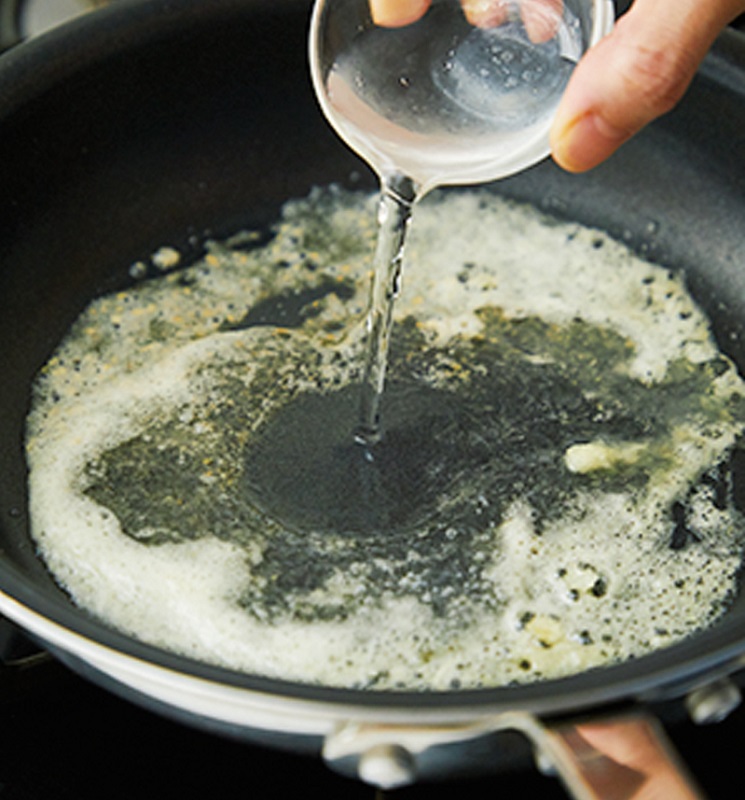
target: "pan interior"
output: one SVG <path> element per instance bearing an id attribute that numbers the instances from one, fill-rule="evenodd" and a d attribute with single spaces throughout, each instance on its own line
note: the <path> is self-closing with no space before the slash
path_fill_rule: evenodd
<path id="1" fill-rule="evenodd" d="M 647 264 L 597 231 L 560 223 L 483 191 L 444 193 L 421 207 L 409 252 L 409 288 L 401 297 L 381 443 L 364 449 L 352 440 L 375 198 L 334 189 L 288 204 L 272 238 L 248 231 L 228 245 L 213 242 L 204 262 L 98 300 L 81 316 L 37 383 L 37 404 L 30 419 L 31 511 L 35 536 L 52 571 L 82 606 L 135 636 L 205 661 L 298 681 L 358 688 L 431 689 L 492 686 L 557 677 L 662 648 L 718 619 L 730 600 L 740 559 L 741 533 L 731 488 L 733 450 L 745 415 L 741 380 L 709 338 L 707 323 L 676 276 Z M 166 270 L 177 265 L 178 252 L 159 250 L 153 260 Z M 488 218 L 492 235 L 476 235 Z"/>

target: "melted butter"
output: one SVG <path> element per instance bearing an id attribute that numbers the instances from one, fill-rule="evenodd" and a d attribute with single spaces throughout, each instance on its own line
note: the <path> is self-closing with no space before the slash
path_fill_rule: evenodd
<path id="1" fill-rule="evenodd" d="M 434 195 L 419 208 L 410 238 L 407 284 L 397 307 L 382 439 L 367 459 L 352 443 L 374 221 L 374 199 L 327 190 L 288 204 L 270 239 L 251 231 L 229 243 L 212 243 L 202 262 L 91 303 L 38 379 L 27 431 L 33 535 L 51 571 L 79 605 L 135 637 L 205 661 L 292 680 L 354 687 L 442 689 L 540 680 L 637 657 L 715 623 L 732 599 L 743 543 L 743 521 L 731 498 L 732 455 L 745 420 L 742 381 L 711 339 L 706 321 L 676 276 L 642 261 L 599 232 L 565 225 L 478 191 Z"/>

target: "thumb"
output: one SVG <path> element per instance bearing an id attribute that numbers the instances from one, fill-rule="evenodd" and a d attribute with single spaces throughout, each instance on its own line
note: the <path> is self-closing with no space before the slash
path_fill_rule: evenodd
<path id="1" fill-rule="evenodd" d="M 628 13 L 619 20 L 614 30 L 583 57 L 572 75 L 552 126 L 551 139 L 553 157 L 560 166 L 572 172 L 581 172 L 598 165 L 649 122 L 671 109 L 684 94 L 705 54 L 722 28 L 745 8 L 744 0 L 637 0 Z"/>

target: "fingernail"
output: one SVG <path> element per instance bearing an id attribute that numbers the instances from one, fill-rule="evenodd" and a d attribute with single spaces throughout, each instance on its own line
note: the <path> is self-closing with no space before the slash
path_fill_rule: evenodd
<path id="1" fill-rule="evenodd" d="M 552 158 L 563 168 L 571 172 L 583 172 L 596 166 L 608 157 L 631 136 L 628 132 L 617 129 L 595 112 L 590 112 L 565 122 L 559 117 L 555 120 L 551 135 Z"/>

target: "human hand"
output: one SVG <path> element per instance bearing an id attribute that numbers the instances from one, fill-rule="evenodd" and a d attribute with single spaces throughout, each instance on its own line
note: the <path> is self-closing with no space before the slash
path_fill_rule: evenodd
<path id="1" fill-rule="evenodd" d="M 572 172 L 581 172 L 598 165 L 647 124 L 673 108 L 683 96 L 704 56 L 723 27 L 745 10 L 745 0 L 636 0 L 628 13 L 621 17 L 613 31 L 586 54 L 573 73 L 558 109 L 551 131 L 552 156 L 559 165 Z"/>
<path id="2" fill-rule="evenodd" d="M 473 26 L 484 28 L 496 27 L 506 21 L 510 12 L 510 5 L 518 4 L 521 17 L 527 33 L 533 42 L 540 43 L 549 40 L 554 36 L 563 7 L 563 0 L 460 0 L 464 15 Z M 373 23 L 385 27 L 398 27 L 410 24 L 425 14 L 433 0 L 370 0 L 370 7 Z"/>
<path id="3" fill-rule="evenodd" d="M 585 755 L 586 763 L 591 767 L 585 777 L 589 780 L 597 797 L 615 797 L 627 800 L 703 800 L 703 796 L 672 748 L 657 721 L 631 715 L 626 719 L 619 717 L 606 722 L 601 720 L 577 725 L 574 731 L 595 751 Z M 576 755 L 582 751 L 575 742 L 573 749 Z"/>
<path id="4" fill-rule="evenodd" d="M 575 69 L 557 111 L 551 130 L 551 147 L 554 160 L 562 167 L 572 172 L 582 172 L 600 164 L 648 123 L 672 109 L 683 96 L 704 56 L 723 27 L 745 10 L 745 0 L 635 0 L 630 10 L 620 18 L 612 32 L 586 54 Z M 426 12 L 433 0 L 370 0 L 371 12 L 375 23 L 392 27 L 411 24 Z M 522 0 L 520 5 L 522 18 L 529 35 L 536 43 L 551 38 L 550 14 L 542 13 L 541 8 L 561 9 L 564 0 Z M 485 28 L 499 25 L 506 17 L 508 0 L 461 0 L 465 16 L 474 25 Z"/>

